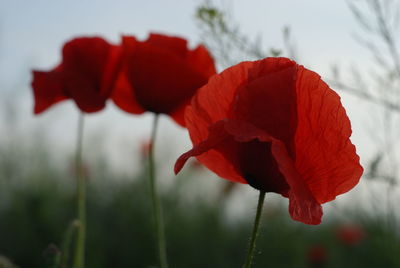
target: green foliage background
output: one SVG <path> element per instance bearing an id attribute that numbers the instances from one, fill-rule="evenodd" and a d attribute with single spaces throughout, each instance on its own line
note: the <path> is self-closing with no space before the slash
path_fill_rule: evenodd
<path id="1" fill-rule="evenodd" d="M 64 167 L 56 164 L 45 150 L 28 150 L 11 146 L 3 146 L 3 155 L 0 168 L 1 194 L 0 217 L 0 255 L 6 256 L 19 267 L 51 267 L 54 248 L 48 246 L 53 244 L 60 248 L 65 238 L 65 233 L 69 224 L 75 215 L 75 203 L 73 174 Z M 88 222 L 87 267 L 99 268 L 104 267 L 155 267 L 157 263 L 156 247 L 152 226 L 153 222 L 151 210 L 145 163 L 143 163 L 143 171 L 134 178 L 124 178 L 115 174 L 101 162 L 91 167 L 88 194 Z M 239 222 L 231 222 L 225 216 L 224 210 L 230 201 L 230 195 L 221 191 L 221 196 L 214 198 L 206 192 L 200 194 L 196 199 L 189 202 L 182 192 L 202 189 L 195 186 L 202 181 L 197 178 L 198 172 L 194 168 L 176 179 L 176 184 L 163 192 L 163 202 L 165 218 L 169 261 L 171 267 L 240 267 L 244 259 L 248 237 L 251 230 L 252 219 L 245 219 Z M 317 245 L 325 248 L 327 258 L 323 267 L 400 267 L 399 242 L 396 234 L 387 230 L 385 222 L 353 211 L 348 217 L 365 227 L 365 237 L 359 244 L 352 246 L 343 244 L 336 236 L 336 230 L 340 223 L 336 222 L 325 223 L 320 226 L 309 226 L 288 221 L 286 208 L 282 208 L 276 213 L 263 216 L 254 267 L 317 267 L 307 258 L 309 249 Z M 32 168 L 27 168 L 27 163 L 31 164 Z M 23 159 L 36 159 L 30 162 Z"/>

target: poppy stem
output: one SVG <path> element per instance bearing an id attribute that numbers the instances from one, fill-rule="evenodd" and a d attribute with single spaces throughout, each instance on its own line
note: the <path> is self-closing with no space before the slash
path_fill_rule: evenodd
<path id="1" fill-rule="evenodd" d="M 64 238 L 61 249 L 61 257 L 59 263 L 55 267 L 63 268 L 67 268 L 68 266 L 70 254 L 71 241 L 73 237 L 79 228 L 80 224 L 78 220 L 73 220 L 70 224 L 64 236 Z"/>
<path id="2" fill-rule="evenodd" d="M 75 163 L 76 167 L 77 191 L 77 215 L 79 222 L 79 227 L 77 231 L 77 235 L 75 253 L 73 268 L 85 268 L 85 247 L 86 225 L 86 181 L 84 176 L 84 172 L 82 162 L 83 133 L 84 129 L 84 117 L 83 113 L 80 113 L 78 123 L 78 130 L 76 150 L 76 154 Z"/>
<path id="3" fill-rule="evenodd" d="M 161 268 L 168 268 L 168 265 L 166 251 L 166 245 L 165 238 L 164 227 L 161 204 L 156 183 L 155 169 L 154 152 L 155 142 L 157 130 L 159 115 L 155 113 L 152 129 L 150 142 L 150 146 L 148 155 L 149 159 L 149 173 L 151 196 L 152 200 L 155 223 L 157 231 L 157 235 L 159 255 L 160 264 Z"/>
<path id="4" fill-rule="evenodd" d="M 261 214 L 263 209 L 263 205 L 266 193 L 265 191 L 260 191 L 258 201 L 256 214 L 252 233 L 249 247 L 245 263 L 243 267 L 245 268 L 249 268 L 251 267 L 254 255 L 255 245 L 261 218 Z"/>

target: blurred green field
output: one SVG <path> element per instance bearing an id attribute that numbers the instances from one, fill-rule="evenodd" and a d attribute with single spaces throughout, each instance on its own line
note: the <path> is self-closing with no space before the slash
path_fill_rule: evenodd
<path id="1" fill-rule="evenodd" d="M 13 146 L 3 145 L 0 166 L 1 175 L 0 202 L 0 255 L 6 257 L 19 267 L 51 267 L 55 247 L 60 248 L 65 238 L 65 233 L 69 224 L 75 216 L 75 200 L 73 174 L 73 169 L 56 163 L 48 152 L 40 146 L 35 150 Z M 337 235 L 343 223 L 333 220 L 318 226 L 308 226 L 288 220 L 286 208 L 280 206 L 271 213 L 265 213 L 260 233 L 254 267 L 400 267 L 400 241 L 397 234 L 388 230 L 385 219 L 369 216 L 353 211 L 346 217 L 361 229 L 361 235 L 352 239 L 351 229 L 348 243 Z M 145 164 L 143 162 L 143 171 L 133 178 L 118 176 L 103 163 L 99 163 L 90 167 L 88 195 L 88 215 L 87 268 L 116 267 L 156 267 L 157 259 L 155 237 L 152 231 L 153 220 L 151 211 Z M 208 195 L 206 191 L 197 195 L 193 201 L 186 198 L 188 191 L 197 191 L 205 188 L 195 186 L 202 181 L 197 178 L 198 172 L 194 167 L 175 180 L 176 184 L 163 190 L 163 202 L 170 267 L 241 267 L 246 251 L 247 240 L 251 229 L 252 218 L 234 222 L 226 217 L 225 209 L 230 201 L 230 192 L 221 190 L 219 195 Z M 220 183 L 214 187 L 224 186 Z"/>

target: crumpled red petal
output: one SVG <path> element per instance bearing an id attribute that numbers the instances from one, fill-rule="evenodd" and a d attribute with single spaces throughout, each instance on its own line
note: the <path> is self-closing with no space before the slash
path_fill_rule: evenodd
<path id="1" fill-rule="evenodd" d="M 297 77 L 296 84 L 297 106 L 297 126 L 295 138 L 296 154 L 296 168 L 305 180 L 318 202 L 323 203 L 333 200 L 337 196 L 350 190 L 358 183 L 363 172 L 355 146 L 351 143 L 350 138 L 352 132 L 350 122 L 342 105 L 341 106 L 340 98 L 326 83 L 322 81 L 319 75 L 300 66 Z"/>
<path id="2" fill-rule="evenodd" d="M 251 123 L 261 129 L 262 129 L 274 137 L 285 142 L 292 155 L 294 150 L 292 142 L 296 129 L 297 121 L 296 102 L 295 79 L 297 71 L 296 65 L 291 62 L 291 66 L 287 66 L 287 62 L 282 62 L 285 64 L 274 64 L 269 68 L 267 73 L 238 87 L 236 101 L 232 104 L 233 112 L 232 117 Z"/>
<path id="3" fill-rule="evenodd" d="M 191 105 L 186 108 L 185 115 L 186 128 L 188 128 L 190 137 L 194 145 L 195 145 L 207 139 L 209 134 L 208 130 L 209 126 L 224 118 L 227 118 L 229 113 L 231 104 L 235 96 L 235 90 L 236 86 L 244 82 L 247 78 L 248 69 L 253 65 L 251 62 L 245 62 L 237 67 L 237 71 L 233 73 L 230 68 L 217 75 L 211 77 L 207 85 L 198 90 L 196 94 L 192 99 Z M 197 157 L 199 161 L 208 168 L 223 178 L 228 178 L 233 181 L 238 182 L 247 183 L 238 173 L 231 163 L 219 152 L 215 150 L 210 150 Z"/>

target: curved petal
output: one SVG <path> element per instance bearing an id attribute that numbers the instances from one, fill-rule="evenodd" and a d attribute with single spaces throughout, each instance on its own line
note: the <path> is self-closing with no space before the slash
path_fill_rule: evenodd
<path id="1" fill-rule="evenodd" d="M 210 131 L 207 139 L 195 145 L 192 149 L 185 153 L 180 156 L 176 162 L 174 169 L 175 174 L 179 173 L 188 159 L 194 156 L 198 156 L 212 149 L 228 137 L 227 133 L 225 131 L 224 127 L 225 121 L 220 121 L 210 127 Z"/>
<path id="2" fill-rule="evenodd" d="M 96 112 L 102 110 L 105 106 L 106 98 L 100 95 L 97 90 L 94 86 L 94 81 L 92 81 L 83 75 L 76 75 L 75 71 L 69 70 L 64 70 L 61 75 L 62 75 L 62 79 L 65 90 L 69 97 L 74 100 L 79 109 L 84 112 L 89 113 Z"/>
<path id="3" fill-rule="evenodd" d="M 33 75 L 32 86 L 34 97 L 34 114 L 38 114 L 43 112 L 54 104 L 55 104 L 68 98 L 64 94 L 59 74 L 56 70 L 48 72 L 37 71 L 33 71 Z"/>
<path id="4" fill-rule="evenodd" d="M 193 146 L 192 150 L 189 151 L 182 155 L 176 162 L 174 170 L 176 174 L 180 171 L 188 159 L 193 156 L 196 156 L 199 161 L 222 178 L 235 182 L 243 183 L 247 183 L 245 179 L 239 173 L 234 163 L 240 161 L 237 159 L 238 155 L 236 151 L 237 147 L 233 140 L 226 132 L 224 128 L 225 122 L 223 121 L 219 121 L 209 127 L 209 133 L 206 139 Z M 222 147 L 222 149 L 225 153 L 220 152 Z M 230 159 L 225 158 L 229 155 Z"/>
<path id="5" fill-rule="evenodd" d="M 188 64 L 199 73 L 200 73 L 205 77 L 207 78 L 217 73 L 215 68 L 214 61 L 207 49 L 202 45 L 199 45 L 196 49 L 189 51 L 188 52 L 187 57 L 186 59 Z"/>
<path id="6" fill-rule="evenodd" d="M 186 101 L 179 106 L 173 111 L 169 113 L 169 116 L 178 124 L 183 127 L 186 127 L 185 118 L 185 113 L 186 109 L 190 104 L 191 99 L 187 99 Z"/>
<path id="7" fill-rule="evenodd" d="M 233 117 L 251 123 L 259 128 L 264 130 L 275 138 L 284 141 L 290 151 L 293 152 L 292 145 L 297 122 L 296 105 L 295 76 L 298 67 L 294 64 L 288 66 L 287 62 L 283 62 L 278 59 L 275 61 L 267 61 L 272 65 L 267 74 L 248 82 L 238 88 L 236 100 L 233 107 Z M 257 70 L 257 65 L 248 71 Z"/>
<path id="8" fill-rule="evenodd" d="M 131 86 L 124 72 L 121 72 L 116 81 L 114 85 L 114 89 L 112 91 L 111 98 L 116 105 L 121 109 L 126 112 L 134 114 L 141 114 L 146 111 L 137 103 L 136 98 L 134 94 L 134 91 Z"/>
<path id="9" fill-rule="evenodd" d="M 97 37 L 84 37 L 80 38 L 75 38 L 64 45 L 63 50 L 63 70 L 62 74 L 63 83 L 68 94 L 76 103 L 79 108 L 85 112 L 94 112 L 104 108 L 106 100 L 111 92 L 111 86 L 103 87 L 102 84 L 104 78 L 103 76 L 105 67 L 108 63 L 111 49 L 111 45 L 101 38 Z M 112 80 L 109 76 L 106 80 Z"/>
<path id="10" fill-rule="evenodd" d="M 229 117 L 230 112 L 238 87 L 247 80 L 248 70 L 255 64 L 252 62 L 246 62 L 227 69 L 221 73 L 210 78 L 207 84 L 198 90 L 196 94 L 192 99 L 191 105 L 191 109 L 186 112 L 185 118 L 192 140 L 195 144 L 207 137 L 207 130 L 208 126 L 218 121 Z"/>
<path id="11" fill-rule="evenodd" d="M 145 112 L 144 108 L 140 106 L 137 100 L 135 95 L 135 91 L 127 76 L 127 61 L 132 57 L 135 52 L 135 49 L 138 42 L 135 37 L 131 36 L 122 36 L 122 50 L 123 58 L 122 65 L 119 70 L 120 70 L 112 91 L 111 98 L 116 105 L 121 109 L 126 112 L 134 114 L 140 114 Z"/>
<path id="12" fill-rule="evenodd" d="M 355 146 L 350 142 L 351 129 L 350 122 L 340 101 L 340 97 L 321 80 L 319 75 L 302 67 L 299 67 L 296 84 L 297 106 L 297 127 L 295 136 L 296 158 L 295 164 L 296 168 L 308 185 L 319 203 L 324 203 L 333 200 L 338 195 L 347 192 L 357 184 L 362 174 L 363 170 L 359 162 L 359 157 L 356 153 Z"/>
<path id="13" fill-rule="evenodd" d="M 246 80 L 247 70 L 253 65 L 250 61 L 239 66 L 236 71 L 230 68 L 219 74 L 211 77 L 208 84 L 199 89 L 194 97 L 192 98 L 191 105 L 186 108 L 185 115 L 185 123 L 194 146 L 207 139 L 209 135 L 209 126 L 227 117 L 236 92 L 236 87 Z M 215 150 L 210 150 L 205 152 L 201 155 L 197 156 L 198 160 L 209 169 L 215 172 L 222 178 L 229 178 L 233 181 L 245 183 L 246 182 L 238 173 L 230 162 L 219 152 Z"/>
<path id="14" fill-rule="evenodd" d="M 112 45 L 109 50 L 107 60 L 103 66 L 101 84 L 100 95 L 108 97 L 110 96 L 112 91 L 121 71 L 122 66 L 123 62 L 123 51 L 121 46 Z"/>

